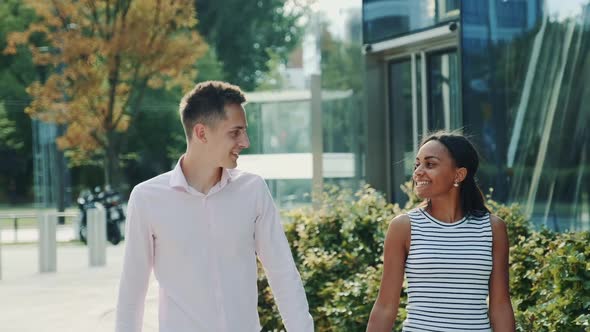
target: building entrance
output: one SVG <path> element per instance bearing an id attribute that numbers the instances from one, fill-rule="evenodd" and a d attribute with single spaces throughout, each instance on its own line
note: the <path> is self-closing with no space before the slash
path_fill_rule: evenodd
<path id="1" fill-rule="evenodd" d="M 390 153 L 392 165 L 390 177 L 391 181 L 391 192 L 394 197 L 394 201 L 400 202 L 404 201 L 405 195 L 399 187 L 411 178 L 417 146 L 421 138 L 429 132 L 442 129 L 453 130 L 462 127 L 460 87 L 459 58 L 456 47 L 446 47 L 418 50 L 399 55 L 391 58 L 388 63 L 388 102 L 389 106 L 388 119 Z"/>

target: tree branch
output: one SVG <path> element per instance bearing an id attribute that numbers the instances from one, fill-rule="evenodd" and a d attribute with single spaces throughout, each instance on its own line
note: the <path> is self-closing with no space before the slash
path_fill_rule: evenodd
<path id="1" fill-rule="evenodd" d="M 100 21 L 96 3 L 95 1 L 89 1 L 88 3 L 91 10 L 93 20 L 94 24 L 92 25 L 91 26 L 91 36 L 94 36 L 96 31 L 94 30 L 97 30 L 100 37 L 104 36 L 103 33 L 102 29 L 100 29 Z"/>
<path id="2" fill-rule="evenodd" d="M 132 108 L 129 114 L 132 122 L 137 117 L 140 111 L 140 107 L 147 87 L 148 78 L 144 78 L 140 83 L 138 91 L 138 95 Z M 127 100 L 124 107 L 122 112 L 117 118 L 114 125 L 116 129 L 116 127 L 122 118 L 124 111 L 128 106 L 132 99 L 130 93 L 130 97 Z"/>

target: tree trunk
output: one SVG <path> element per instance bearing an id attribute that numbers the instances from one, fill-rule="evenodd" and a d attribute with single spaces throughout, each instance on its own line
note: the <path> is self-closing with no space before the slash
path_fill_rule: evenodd
<path id="1" fill-rule="evenodd" d="M 113 186 L 113 184 L 118 185 L 118 151 L 116 139 L 116 133 L 112 131 L 107 133 L 107 143 L 105 148 L 104 161 L 104 185 L 109 185 Z"/>

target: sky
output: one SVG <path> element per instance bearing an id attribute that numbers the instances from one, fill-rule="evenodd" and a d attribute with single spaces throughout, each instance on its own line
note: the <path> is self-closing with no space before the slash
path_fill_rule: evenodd
<path id="1" fill-rule="evenodd" d="M 557 15 L 558 18 L 561 19 L 578 15 L 582 13 L 583 6 L 588 4 L 590 2 L 587 0 L 548 0 L 547 2 L 548 12 L 550 16 Z"/>
<path id="2" fill-rule="evenodd" d="M 346 14 L 350 8 L 357 8 L 360 12 L 362 5 L 362 0 L 318 0 L 311 8 L 316 12 L 321 13 L 322 17 L 329 22 L 329 32 L 335 37 L 344 38 L 346 31 L 345 27 L 347 15 Z M 319 56 L 319 52 L 316 47 L 316 37 L 312 34 L 308 34 L 304 37 L 303 44 L 303 50 L 304 72 L 305 76 L 315 73 L 319 73 L 319 64 L 320 60 Z"/>
<path id="3" fill-rule="evenodd" d="M 330 31 L 333 35 L 341 37 L 345 30 L 346 17 L 346 13 L 348 9 L 353 8 L 357 8 L 360 12 L 362 5 L 362 0 L 318 0 L 316 4 L 312 7 L 318 11 L 324 13 L 325 17 L 330 23 Z"/>

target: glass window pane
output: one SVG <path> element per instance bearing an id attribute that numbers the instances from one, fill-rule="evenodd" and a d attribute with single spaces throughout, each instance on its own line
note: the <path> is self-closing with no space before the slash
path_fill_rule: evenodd
<path id="1" fill-rule="evenodd" d="M 458 19 L 459 15 L 459 0 L 363 0 L 363 27 L 364 43 L 372 43 L 396 37 L 404 34 L 429 28 L 453 19 Z"/>
<path id="2" fill-rule="evenodd" d="M 311 151 L 310 132 L 310 120 L 309 101 L 304 101 L 300 102 L 264 103 L 260 105 L 260 119 L 259 124 L 262 128 L 260 143 L 262 149 L 259 153 L 267 154 L 272 153 L 294 153 L 307 152 Z"/>
<path id="3" fill-rule="evenodd" d="M 590 4 L 585 0 L 561 1 L 557 0 L 531 1 L 491 1 L 485 11 L 477 11 L 470 1 L 464 1 L 462 9 L 463 83 L 463 113 L 468 132 L 475 135 L 482 157 L 480 180 L 484 188 L 493 187 L 495 199 L 519 202 L 536 225 L 543 225 L 560 231 L 590 229 L 589 201 L 590 185 L 590 131 L 586 128 L 590 120 L 590 63 L 586 60 L 590 50 Z"/>
<path id="4" fill-rule="evenodd" d="M 390 92 L 390 141 L 392 161 L 392 186 L 393 200 L 403 205 L 404 195 L 398 187 L 412 176 L 413 168 L 414 150 L 412 112 L 412 70 L 411 59 L 391 63 L 389 72 Z"/>
<path id="5" fill-rule="evenodd" d="M 429 89 L 430 94 L 429 98 L 428 121 L 430 130 L 449 129 L 460 128 L 462 123 L 459 108 L 460 110 L 459 90 L 458 59 L 456 51 L 447 52 L 429 55 L 428 75 Z"/>

